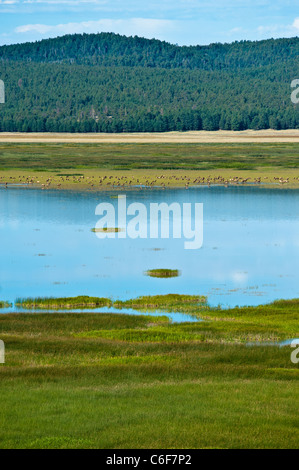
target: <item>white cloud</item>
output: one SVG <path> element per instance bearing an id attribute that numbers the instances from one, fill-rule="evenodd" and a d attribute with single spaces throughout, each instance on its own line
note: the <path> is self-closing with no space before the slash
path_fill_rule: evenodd
<path id="1" fill-rule="evenodd" d="M 231 28 L 230 33 L 239 33 L 244 31 L 245 30 L 241 27 L 236 27 L 232 29 Z"/>
<path id="2" fill-rule="evenodd" d="M 127 35 L 135 35 L 147 37 L 152 37 L 156 35 L 174 31 L 176 27 L 176 21 L 167 20 L 140 18 L 133 18 L 131 19 L 106 19 L 95 21 L 89 21 L 77 23 L 68 23 L 55 25 L 37 24 L 29 24 L 16 27 L 15 32 L 20 34 L 31 33 L 54 35 L 58 35 L 78 33 L 114 32 Z"/>
<path id="3" fill-rule="evenodd" d="M 248 274 L 247 272 L 243 272 L 235 271 L 236 272 L 232 272 L 231 275 L 232 279 L 234 282 L 242 284 L 247 282 L 248 280 Z"/>
<path id="4" fill-rule="evenodd" d="M 292 25 L 295 29 L 299 30 L 299 17 L 297 17 L 294 21 Z"/>
<path id="5" fill-rule="evenodd" d="M 297 35 L 299 31 L 299 17 L 296 17 L 292 24 L 286 25 L 279 25 L 259 26 L 257 29 L 258 34 L 261 35 L 267 35 L 268 38 L 271 34 L 274 37 L 285 37 Z"/>
<path id="6" fill-rule="evenodd" d="M 27 24 L 29 25 L 24 25 L 16 28 L 14 32 L 18 33 L 37 32 L 41 34 L 46 33 L 50 30 L 50 27 L 46 25 L 38 24 Z"/>

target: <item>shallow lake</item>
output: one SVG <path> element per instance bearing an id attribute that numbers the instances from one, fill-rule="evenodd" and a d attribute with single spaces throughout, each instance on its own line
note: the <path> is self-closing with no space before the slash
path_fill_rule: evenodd
<path id="1" fill-rule="evenodd" d="M 106 297 L 123 300 L 143 295 L 152 295 L 172 293 L 207 295 L 209 304 L 215 306 L 257 305 L 267 303 L 279 298 L 299 298 L 299 190 L 245 186 L 224 187 L 216 186 L 185 189 L 140 189 L 117 192 L 46 190 L 12 186 L 7 189 L 0 187 L 0 226 L 1 236 L 0 253 L 1 261 L 0 284 L 0 299 L 12 302 L 17 298 L 44 296 L 61 297 L 83 295 Z M 103 202 L 118 205 L 117 194 L 126 195 L 127 205 L 138 202 L 148 207 L 150 203 L 203 203 L 203 246 L 196 250 L 185 250 L 184 239 L 173 238 L 171 232 L 169 239 L 138 239 L 124 238 L 99 239 L 92 231 L 100 217 L 95 214 L 96 205 Z M 143 275 L 146 270 L 159 268 L 178 269 L 182 274 L 176 278 L 153 278 Z M 1 309 L 2 314 L 12 309 Z M 181 315 L 176 315 L 174 319 L 180 320 Z"/>

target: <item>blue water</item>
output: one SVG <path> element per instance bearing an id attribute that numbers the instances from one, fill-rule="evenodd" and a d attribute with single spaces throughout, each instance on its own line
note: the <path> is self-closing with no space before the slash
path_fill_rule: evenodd
<path id="1" fill-rule="evenodd" d="M 107 192 L 44 190 L 22 187 L 0 188 L 0 231 L 1 235 L 0 254 L 1 263 L 0 280 L 0 299 L 12 302 L 19 297 L 53 296 L 58 297 L 85 295 L 126 299 L 144 295 L 152 295 L 172 293 L 207 295 L 210 306 L 257 305 L 267 303 L 279 298 L 299 298 L 299 191 L 282 188 L 246 187 L 211 187 L 165 190 L 138 189 L 120 192 L 127 195 L 127 203 L 141 202 L 148 206 L 152 202 L 204 203 L 204 240 L 202 248 L 195 250 L 185 250 L 183 239 L 117 239 L 99 240 L 92 231 L 100 217 L 94 214 L 97 203 L 108 202 L 117 207 L 116 192 Z M 155 268 L 179 269 L 182 275 L 178 278 L 156 279 L 145 276 L 144 271 Z"/>

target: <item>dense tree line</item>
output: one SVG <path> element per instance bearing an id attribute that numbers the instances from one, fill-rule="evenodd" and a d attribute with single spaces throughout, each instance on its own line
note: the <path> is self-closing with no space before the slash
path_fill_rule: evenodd
<path id="1" fill-rule="evenodd" d="M 112 34 L 74 35 L 27 44 L 0 47 L 0 77 L 6 84 L 6 103 L 0 106 L 0 131 L 37 132 L 122 132 L 192 130 L 233 130 L 273 128 L 278 129 L 299 128 L 298 108 L 290 100 L 290 82 L 299 76 L 298 65 L 299 38 L 253 42 L 245 41 L 231 44 L 189 47 L 178 47 L 161 41 L 138 38 L 128 38 Z"/>
<path id="2" fill-rule="evenodd" d="M 0 47 L 0 62 L 11 61 L 46 62 L 55 63 L 59 62 L 93 64 L 112 66 L 149 67 L 176 68 L 210 70 L 235 69 L 264 66 L 281 62 L 286 62 L 291 59 L 298 59 L 299 51 L 299 39 L 297 38 L 256 41 L 243 41 L 226 44 L 217 43 L 206 46 L 185 46 L 181 47 L 154 39 L 150 40 L 138 37 L 128 37 L 110 33 L 102 33 L 98 34 L 76 34 L 29 43 L 5 46 Z"/>

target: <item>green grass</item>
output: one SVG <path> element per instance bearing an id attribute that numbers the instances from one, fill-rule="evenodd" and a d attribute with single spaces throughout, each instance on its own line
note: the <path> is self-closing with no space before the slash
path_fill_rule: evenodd
<path id="1" fill-rule="evenodd" d="M 212 310 L 205 312 L 200 312 L 203 319 L 210 320 L 213 327 L 213 335 L 224 336 L 227 341 L 230 337 L 234 340 L 245 341 L 277 341 L 285 339 L 298 337 L 299 330 L 298 325 L 299 299 L 283 300 L 277 301 L 271 304 L 254 307 L 243 307 L 226 310 Z"/>
<path id="2" fill-rule="evenodd" d="M 151 277 L 160 278 L 168 278 L 177 277 L 180 275 L 180 271 L 176 269 L 175 270 L 171 269 L 153 269 L 146 271 L 145 274 Z"/>
<path id="3" fill-rule="evenodd" d="M 66 144 L 10 143 L 0 143 L 0 169 L 51 170 L 82 169 L 123 170 L 149 169 L 172 170 L 204 170 L 223 169 L 252 170 L 259 168 L 268 169 L 272 168 L 297 169 L 299 164 L 298 144 L 294 143 L 222 144 L 170 144 L 164 143 L 154 144 L 80 144 L 70 143 Z M 66 173 L 61 174 L 67 177 Z"/>
<path id="4" fill-rule="evenodd" d="M 163 324 L 162 326 L 140 329 L 129 329 L 97 330 L 76 334 L 75 337 L 80 337 L 101 338 L 105 339 L 129 342 L 173 342 L 196 341 L 204 341 L 205 337 L 201 332 L 191 331 L 189 332 L 179 327 L 176 328 L 171 325 L 168 329 Z"/>
<path id="5" fill-rule="evenodd" d="M 0 337 L 6 345 L 6 363 L 0 366 L 1 419 L 0 448 L 238 448 L 297 448 L 299 440 L 298 420 L 299 368 L 290 361 L 291 347 L 245 346 L 248 340 L 279 340 L 298 336 L 299 300 L 276 302 L 270 305 L 257 307 L 202 311 L 208 316 L 204 322 L 173 324 L 164 318 L 147 315 L 100 314 L 85 313 L 9 314 L 0 315 Z M 181 304 L 181 298 L 169 297 L 169 302 Z M 189 310 L 196 308 L 190 298 Z"/>

